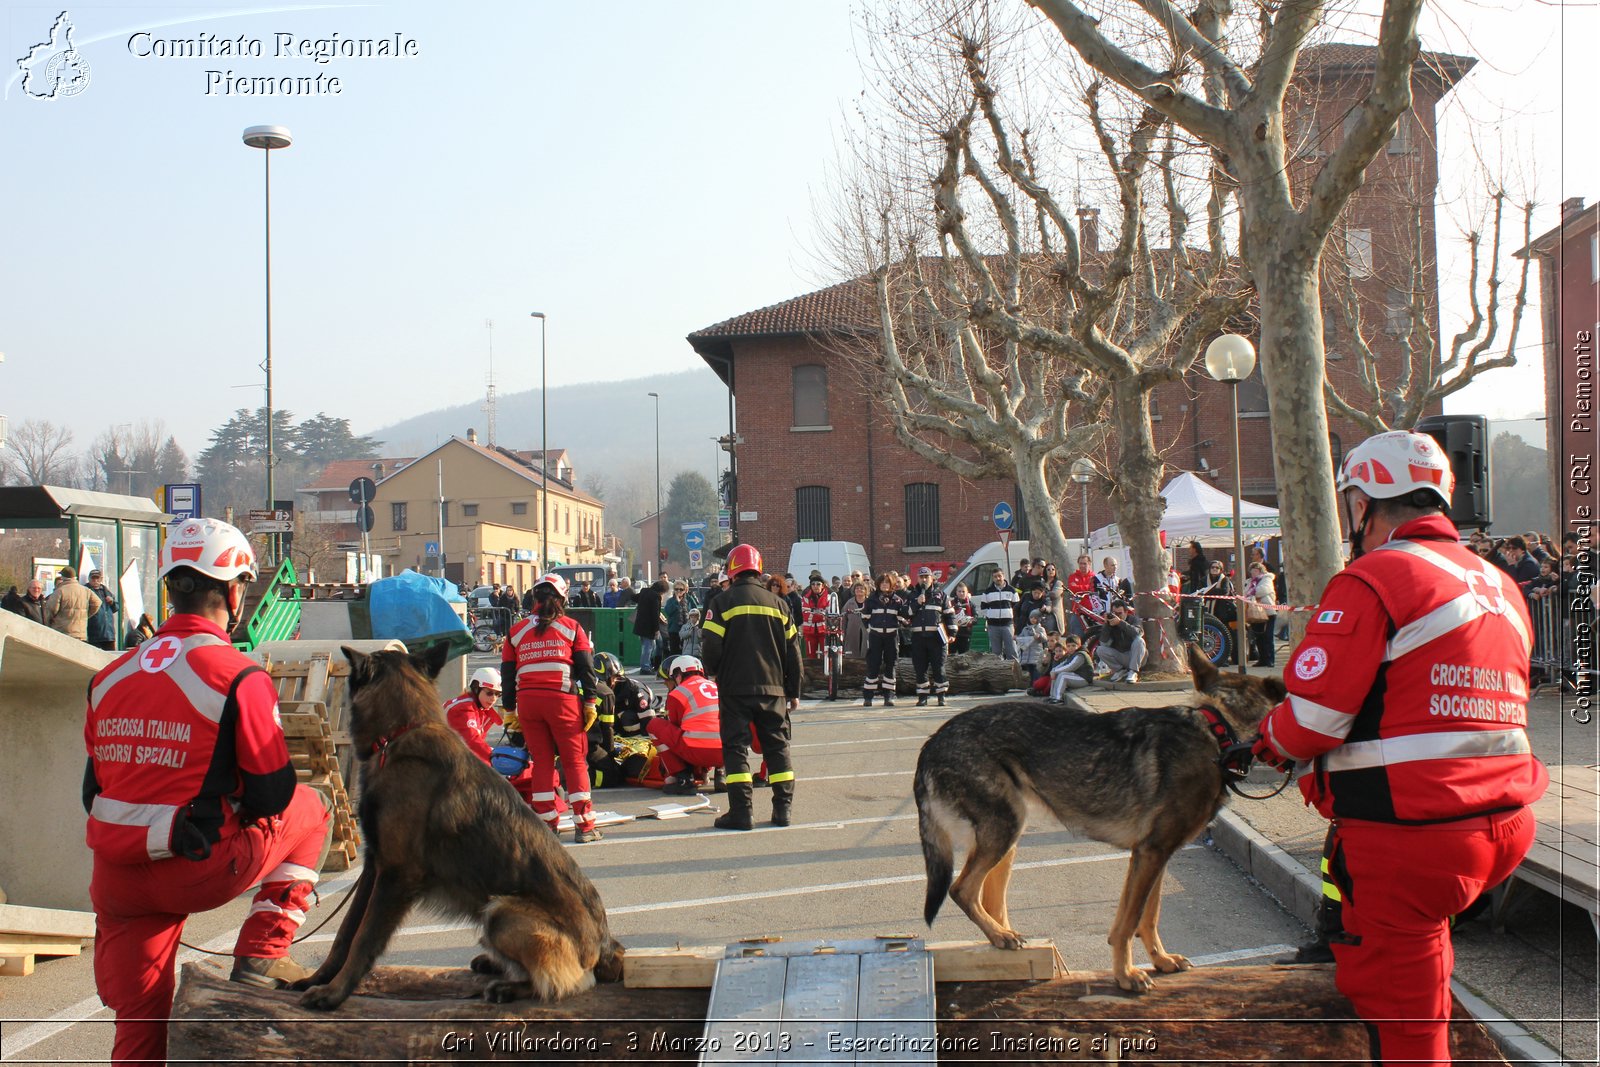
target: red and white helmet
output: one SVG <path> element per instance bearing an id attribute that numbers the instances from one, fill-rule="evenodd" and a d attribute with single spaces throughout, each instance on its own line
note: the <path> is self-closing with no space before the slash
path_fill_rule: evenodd
<path id="1" fill-rule="evenodd" d="M 469 688 L 474 686 L 481 690 L 488 690 L 497 694 L 502 691 L 502 675 L 496 668 L 484 667 L 474 671 L 469 681 Z"/>
<path id="2" fill-rule="evenodd" d="M 669 662 L 667 672 L 669 676 L 681 672 L 685 674 L 692 673 L 705 674 L 705 669 L 702 662 L 696 657 L 685 655 L 680 655 Z"/>
<path id="3" fill-rule="evenodd" d="M 534 586 L 535 593 L 540 586 L 545 585 L 550 586 L 556 594 L 564 600 L 568 597 L 568 582 L 560 574 L 551 573 L 540 577 Z"/>
<path id="4" fill-rule="evenodd" d="M 1338 475 L 1336 488 L 1340 492 L 1355 487 L 1374 499 L 1385 499 L 1405 496 L 1417 490 L 1425 490 L 1436 496 L 1441 504 L 1449 507 L 1454 485 L 1454 477 L 1447 455 L 1434 439 L 1424 434 L 1405 431 L 1391 431 L 1368 438 L 1348 453 Z"/>
<path id="5" fill-rule="evenodd" d="M 159 557 L 159 578 L 164 578 L 175 569 L 187 567 L 214 579 L 229 582 L 242 575 L 253 581 L 257 575 L 255 555 L 246 536 L 234 526 L 214 518 L 191 518 L 169 526 Z"/>
<path id="6" fill-rule="evenodd" d="M 761 572 L 763 568 L 761 555 L 754 545 L 746 543 L 742 543 L 733 547 L 728 553 L 725 571 L 731 578 L 745 571 Z"/>

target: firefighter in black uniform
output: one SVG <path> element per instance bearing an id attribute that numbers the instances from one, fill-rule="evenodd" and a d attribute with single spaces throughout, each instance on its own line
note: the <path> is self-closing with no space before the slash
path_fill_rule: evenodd
<path id="1" fill-rule="evenodd" d="M 877 589 L 864 603 L 862 609 L 863 622 L 868 635 L 863 686 L 863 707 L 872 707 L 874 694 L 882 692 L 884 707 L 892 707 L 896 684 L 896 663 L 900 631 L 909 621 L 908 605 L 894 589 L 894 580 L 890 574 L 884 573 L 877 578 Z"/>
<path id="2" fill-rule="evenodd" d="M 761 585 L 762 559 L 754 546 L 741 543 L 728 552 L 726 571 L 734 581 L 704 613 L 701 659 L 719 685 L 720 723 L 729 810 L 713 824 L 720 829 L 752 830 L 752 783 L 748 754 L 752 724 L 761 744 L 772 792 L 772 824 L 789 826 L 795 778 L 789 754 L 790 713 L 797 705 L 804 674 L 801 639 L 785 601 Z"/>
<path id="3" fill-rule="evenodd" d="M 935 695 L 939 706 L 945 706 L 945 695 L 949 688 L 944 671 L 947 649 L 954 626 L 954 610 L 948 594 L 934 586 L 934 570 L 923 566 L 919 572 L 919 586 L 910 592 L 911 621 L 910 626 L 912 659 L 916 675 L 918 708 L 927 705 L 930 692 Z"/>

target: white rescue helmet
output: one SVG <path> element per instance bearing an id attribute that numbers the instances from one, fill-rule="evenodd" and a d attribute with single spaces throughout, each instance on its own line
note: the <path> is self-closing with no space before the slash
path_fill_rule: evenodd
<path id="1" fill-rule="evenodd" d="M 215 518 L 190 518 L 170 526 L 159 554 L 158 578 L 164 578 L 177 568 L 189 568 L 207 576 L 225 582 L 230 582 L 242 575 L 253 582 L 257 576 L 256 558 L 248 540 L 236 527 Z"/>
<path id="2" fill-rule="evenodd" d="M 546 585 L 551 587 L 555 593 L 564 600 L 568 597 L 568 582 L 560 574 L 551 573 L 540 577 L 534 586 L 535 594 L 539 586 Z"/>
<path id="3" fill-rule="evenodd" d="M 471 676 L 468 687 L 475 686 L 479 689 L 485 689 L 490 690 L 498 694 L 502 691 L 502 676 L 496 668 L 484 667 L 476 670 Z"/>
<path id="4" fill-rule="evenodd" d="M 682 673 L 687 674 L 691 672 L 705 675 L 705 669 L 702 663 L 696 656 L 680 655 L 672 660 L 668 666 L 668 675 Z"/>
<path id="5" fill-rule="evenodd" d="M 1391 431 L 1368 438 L 1348 453 L 1338 475 L 1336 489 L 1340 492 L 1354 488 L 1375 499 L 1387 499 L 1407 496 L 1418 489 L 1426 491 L 1448 508 L 1455 483 L 1448 456 L 1433 438 L 1427 435 L 1408 431 Z"/>

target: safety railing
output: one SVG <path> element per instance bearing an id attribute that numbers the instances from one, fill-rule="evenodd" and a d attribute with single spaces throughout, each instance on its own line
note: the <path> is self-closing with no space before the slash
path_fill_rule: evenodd
<path id="1" fill-rule="evenodd" d="M 1590 597 L 1563 592 L 1560 586 L 1551 586 L 1548 592 L 1535 589 L 1529 593 L 1528 608 L 1533 627 L 1533 649 L 1530 659 L 1537 683 L 1549 685 L 1560 684 L 1569 691 L 1592 694 L 1597 692 L 1596 633 L 1596 611 Z"/>

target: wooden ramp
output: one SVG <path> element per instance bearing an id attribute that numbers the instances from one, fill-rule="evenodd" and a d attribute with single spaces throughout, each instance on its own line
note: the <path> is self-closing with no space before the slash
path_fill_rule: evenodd
<path id="1" fill-rule="evenodd" d="M 527 1062 L 697 1064 L 702 1056 L 711 991 L 703 988 L 645 989 L 606 984 L 552 1006 L 526 1001 L 494 1006 L 479 999 L 485 979 L 462 968 L 380 967 L 344 1006 L 330 1014 L 302 1009 L 294 993 L 265 991 L 226 981 L 222 971 L 192 963 L 184 968 L 170 1027 L 170 1057 L 222 1064 L 281 1060 L 312 1064 L 502 1060 Z M 1156 990 L 1140 998 L 1118 991 L 1108 972 L 1078 972 L 1051 980 L 937 983 L 936 990 L 937 1060 L 951 1062 L 1291 1063 L 1345 1064 L 1367 1062 L 1367 1032 L 1334 986 L 1332 966 L 1207 967 L 1157 978 Z M 1457 1006 L 1451 1044 L 1456 1064 L 1506 1064 L 1485 1030 Z M 823 1049 L 801 1059 L 797 1051 L 781 1062 L 840 1062 Z M 905 1052 L 857 1062 L 907 1062 Z"/>
<path id="2" fill-rule="evenodd" d="M 277 689 L 282 726 L 299 783 L 308 785 L 325 795 L 332 807 L 333 837 L 323 871 L 344 871 L 353 865 L 359 857 L 360 834 L 349 789 L 355 761 L 348 727 L 349 665 L 341 656 L 336 660 L 325 652 L 294 660 L 263 659 Z"/>
<path id="3" fill-rule="evenodd" d="M 1495 928 L 1504 928 L 1507 913 L 1523 885 L 1535 886 L 1587 911 L 1598 937 L 1600 934 L 1600 769 L 1595 766 L 1563 765 L 1549 768 L 1552 783 L 1544 796 L 1532 806 L 1537 822 L 1536 839 L 1527 856 L 1498 893 L 1492 914 Z"/>
<path id="4" fill-rule="evenodd" d="M 0 904 L 0 976 L 17 977 L 28 976 L 34 972 L 36 957 L 75 956 L 81 954 L 84 940 L 95 937 L 94 913 Z"/>

